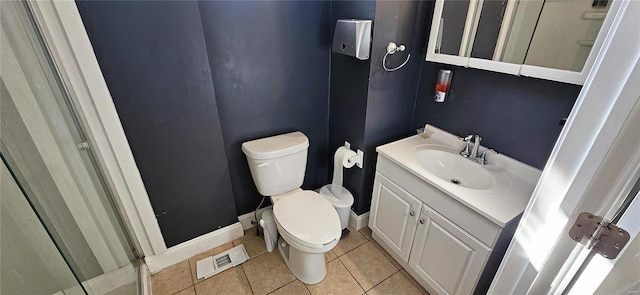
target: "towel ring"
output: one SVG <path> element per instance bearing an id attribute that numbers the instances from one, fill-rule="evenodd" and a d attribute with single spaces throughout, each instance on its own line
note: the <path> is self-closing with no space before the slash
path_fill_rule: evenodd
<path id="1" fill-rule="evenodd" d="M 384 56 L 382 61 L 382 65 L 384 70 L 390 72 L 395 71 L 401 68 L 407 64 L 410 58 L 411 54 L 408 54 L 406 59 L 403 63 L 398 66 L 394 68 L 387 68 L 386 63 L 386 59 L 388 55 L 391 55 L 397 52 L 401 52 L 405 50 L 407 48 L 403 45 L 397 45 L 393 42 L 390 42 L 387 46 L 385 55 Z"/>

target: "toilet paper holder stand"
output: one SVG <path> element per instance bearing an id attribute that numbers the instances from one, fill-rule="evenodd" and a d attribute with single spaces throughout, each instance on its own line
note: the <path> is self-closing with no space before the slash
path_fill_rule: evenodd
<path id="1" fill-rule="evenodd" d="M 354 161 L 356 166 L 359 168 L 362 168 L 363 166 L 364 153 L 362 150 L 358 149 L 357 148 L 356 155 L 356 156 L 349 158 L 350 161 Z M 347 141 L 345 141 L 344 147 L 351 149 L 350 147 L 350 143 Z"/>

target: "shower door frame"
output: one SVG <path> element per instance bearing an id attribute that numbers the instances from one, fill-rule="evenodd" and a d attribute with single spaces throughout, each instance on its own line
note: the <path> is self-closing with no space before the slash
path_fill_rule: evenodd
<path id="1" fill-rule="evenodd" d="M 89 144 L 93 149 L 98 163 L 107 185 L 121 214 L 138 253 L 145 257 L 164 254 L 167 250 L 148 196 L 114 105 L 87 34 L 74 1 L 28 1 L 27 3 L 52 59 L 56 70 L 69 94 L 79 120 L 85 128 Z"/>

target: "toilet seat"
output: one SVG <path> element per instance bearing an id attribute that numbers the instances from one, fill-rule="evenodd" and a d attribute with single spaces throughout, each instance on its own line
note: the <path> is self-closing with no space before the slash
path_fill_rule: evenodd
<path id="1" fill-rule="evenodd" d="M 328 247 L 333 248 L 341 236 L 341 227 L 338 215 L 332 204 L 319 194 L 312 191 L 300 191 L 284 197 L 276 202 L 273 207 L 274 216 L 280 233 L 287 242 L 292 243 L 296 243 L 307 248 L 314 249 L 317 251 Z"/>

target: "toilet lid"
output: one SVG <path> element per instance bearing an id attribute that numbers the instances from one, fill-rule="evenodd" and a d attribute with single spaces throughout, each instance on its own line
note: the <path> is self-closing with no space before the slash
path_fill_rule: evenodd
<path id="1" fill-rule="evenodd" d="M 283 198 L 274 204 L 273 209 L 275 218 L 282 228 L 290 235 L 299 240 L 309 244 L 318 245 L 326 244 L 340 237 L 341 233 L 341 226 L 339 218 L 336 211 L 329 201 L 317 193 L 312 191 L 302 191 L 290 195 Z"/>

